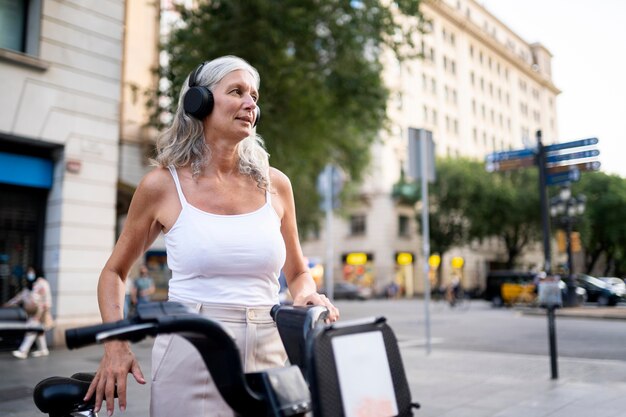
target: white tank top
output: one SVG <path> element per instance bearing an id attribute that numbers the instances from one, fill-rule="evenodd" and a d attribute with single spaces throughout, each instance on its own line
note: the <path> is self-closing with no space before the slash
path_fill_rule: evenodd
<path id="1" fill-rule="evenodd" d="M 172 228 L 164 235 L 167 254 L 167 262 L 172 274 L 169 284 L 169 299 L 174 301 L 265 306 L 277 304 L 279 288 L 278 276 L 286 258 L 286 249 L 280 229 L 281 225 L 280 220 L 271 203 L 270 193 L 266 191 L 266 203 L 260 208 L 252 212 L 238 215 L 221 215 L 205 212 L 188 203 L 183 193 L 175 167 L 170 167 L 182 207 L 180 214 Z"/>

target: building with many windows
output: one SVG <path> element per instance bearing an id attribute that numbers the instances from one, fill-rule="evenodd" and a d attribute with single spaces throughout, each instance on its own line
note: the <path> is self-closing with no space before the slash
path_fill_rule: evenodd
<path id="1" fill-rule="evenodd" d="M 346 217 L 335 217 L 333 238 L 336 255 L 333 260 L 335 280 L 344 279 L 381 289 L 394 280 L 410 293 L 422 291 L 423 261 L 414 208 L 396 204 L 392 197 L 392 186 L 399 181 L 401 168 L 407 164 L 408 128 L 421 128 L 432 132 L 438 156 L 458 157 L 463 156 L 482 160 L 491 152 L 532 146 L 536 130 L 542 130 L 545 143 L 550 143 L 557 138 L 556 98 L 559 93 L 551 78 L 551 53 L 542 45 L 525 41 L 474 0 L 423 1 L 421 8 L 430 29 L 418 41 L 425 59 L 399 62 L 390 53 L 386 58 L 386 82 L 392 92 L 387 111 L 392 123 L 391 134 L 384 134 L 373 148 L 371 173 L 362 187 L 362 204 Z M 495 242 L 452 250 L 441 266 L 448 269 L 452 257 L 464 257 L 463 278 L 465 288 L 479 286 L 489 263 L 498 261 L 503 252 Z M 315 259 L 324 260 L 326 240 L 323 234 L 319 239 L 310 239 L 303 243 L 305 254 Z M 523 261 L 530 266 L 540 264 L 540 258 L 531 254 Z M 351 253 L 365 254 L 356 265 L 349 262 Z"/>
<path id="2" fill-rule="evenodd" d="M 51 283 L 58 336 L 65 327 L 99 319 L 96 292 L 98 276 L 113 247 L 115 237 L 119 149 L 120 104 L 125 6 L 124 0 L 95 1 L 8 0 L 0 2 L 0 85 L 3 93 L 0 98 L 0 289 L 3 302 L 18 286 L 28 265 L 39 267 Z"/>

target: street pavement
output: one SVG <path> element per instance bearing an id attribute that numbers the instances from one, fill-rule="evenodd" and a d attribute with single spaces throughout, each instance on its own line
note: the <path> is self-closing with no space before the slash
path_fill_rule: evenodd
<path id="1" fill-rule="evenodd" d="M 438 349 L 435 343 L 431 352 L 427 355 L 423 340 L 397 335 L 414 402 L 419 402 L 423 408 L 415 412 L 416 417 L 611 417 L 626 416 L 626 361 L 569 358 L 559 357 L 559 379 L 550 380 L 548 356 Z M 92 371 L 96 368 L 103 348 L 96 346 L 73 351 L 57 347 L 48 357 L 19 360 L 6 353 L 0 353 L 0 417 L 29 417 L 42 415 L 32 402 L 32 389 L 39 380 L 52 375 L 68 376 L 77 371 Z M 129 404 L 125 413 L 115 412 L 119 416 L 140 417 L 148 416 L 149 384 L 142 386 L 133 382 L 129 386 Z M 586 317 L 604 320 L 617 319 L 626 321 L 626 308 L 602 309 L 591 307 L 558 310 L 558 316 Z M 363 303 L 353 302 L 338 302 L 344 321 L 361 316 L 365 304 L 384 314 L 385 303 L 406 301 L 383 301 L 374 300 Z M 152 339 L 133 346 L 147 380 L 150 374 L 150 355 Z M 546 314 L 532 309 L 519 309 L 524 314 Z"/>

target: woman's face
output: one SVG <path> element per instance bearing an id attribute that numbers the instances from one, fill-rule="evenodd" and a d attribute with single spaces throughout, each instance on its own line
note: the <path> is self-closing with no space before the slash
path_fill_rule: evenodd
<path id="1" fill-rule="evenodd" d="M 256 116 L 256 103 L 259 96 L 255 86 L 254 78 L 245 70 L 236 70 L 224 77 L 213 89 L 214 103 L 213 111 L 205 120 L 205 130 L 210 136 L 215 135 L 221 138 L 233 138 L 239 141 L 251 135 Z"/>

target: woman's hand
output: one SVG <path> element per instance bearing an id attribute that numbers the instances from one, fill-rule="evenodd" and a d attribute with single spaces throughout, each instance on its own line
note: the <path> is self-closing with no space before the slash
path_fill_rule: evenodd
<path id="1" fill-rule="evenodd" d="M 329 313 L 326 321 L 330 323 L 334 322 L 338 320 L 340 316 L 339 311 L 330 301 L 325 295 L 315 292 L 309 294 L 305 296 L 295 296 L 293 304 L 294 306 L 321 305 L 327 307 Z"/>
<path id="2" fill-rule="evenodd" d="M 138 362 L 131 350 L 128 342 L 116 341 L 105 342 L 105 352 L 96 375 L 91 383 L 86 395 L 83 401 L 88 401 L 95 394 L 95 412 L 99 412 L 103 400 L 105 400 L 107 409 L 108 416 L 112 415 L 114 411 L 114 394 L 116 387 L 117 389 L 119 408 L 122 413 L 126 408 L 126 396 L 127 376 L 131 372 L 136 381 L 141 384 L 146 383 Z"/>

